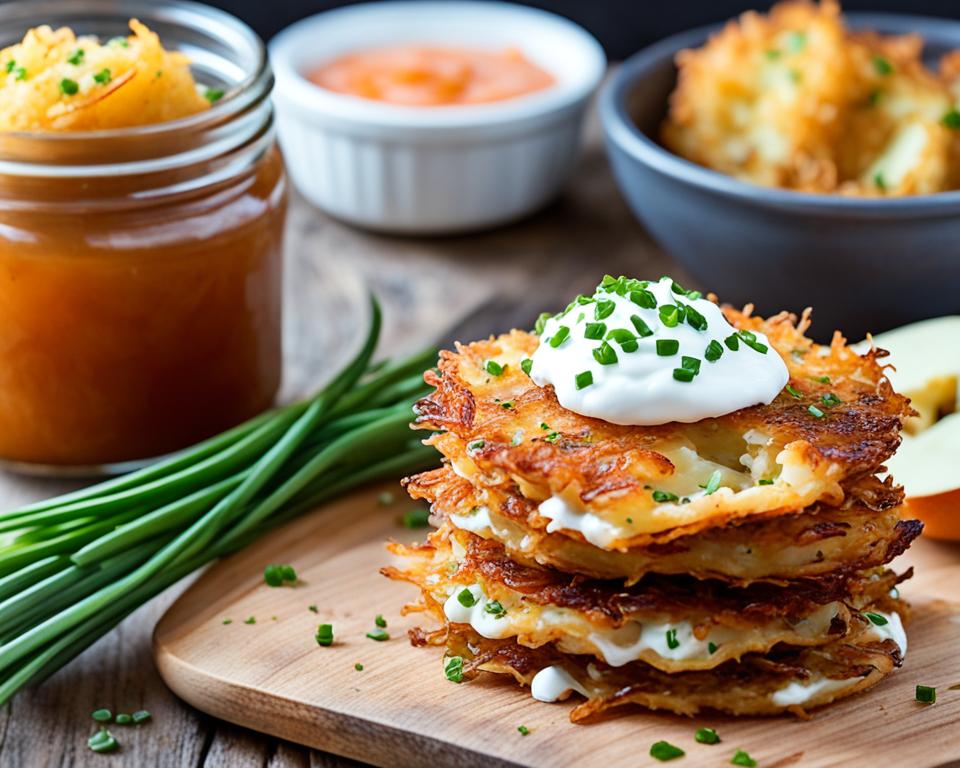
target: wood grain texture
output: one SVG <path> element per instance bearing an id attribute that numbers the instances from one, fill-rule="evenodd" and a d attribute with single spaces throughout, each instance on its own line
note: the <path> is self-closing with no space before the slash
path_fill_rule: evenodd
<path id="1" fill-rule="evenodd" d="M 600 145 L 600 130 L 593 115 L 587 129 L 587 149 L 577 175 L 563 196 L 545 211 L 524 222 L 479 235 L 430 239 L 392 238 L 363 233 L 328 218 L 294 195 L 288 220 L 285 287 L 285 373 L 282 400 L 291 400 L 321 385 L 358 345 L 366 323 L 365 294 L 368 286 L 383 302 L 385 319 L 381 354 L 409 352 L 455 335 L 469 340 L 517 325 L 527 327 L 543 308 L 562 308 L 571 293 L 590 289 L 603 271 L 659 276 L 673 267 L 639 227 L 618 194 Z M 89 753 L 84 742 L 94 730 L 88 712 L 104 704 L 116 710 L 143 706 L 155 714 L 152 724 L 133 731 L 119 730 L 124 768 L 143 767 L 300 765 L 347 768 L 357 764 L 290 745 L 216 721 L 180 703 L 159 681 L 149 657 L 149 638 L 155 622 L 185 585 L 178 585 L 143 608 L 44 685 L 25 691 L 0 713 L 0 766 L 20 768 L 101 765 L 110 758 Z M 6 509 L 75 487 L 60 483 L 0 474 L 0 508 Z"/>
<path id="2" fill-rule="evenodd" d="M 217 565 L 180 597 L 157 625 L 154 638 L 156 664 L 168 685 L 189 703 L 216 716 L 324 750 L 386 766 L 489 765 L 553 766 L 583 764 L 620 766 L 653 763 L 645 757 L 651 743 L 662 738 L 686 748 L 695 765 L 707 760 L 727 763 L 735 748 L 742 747 L 763 765 L 875 766 L 879 754 L 891 765 L 936 766 L 960 757 L 960 691 L 949 687 L 960 683 L 960 604 L 946 601 L 960 595 L 960 569 L 953 550 L 922 541 L 898 567 L 911 563 L 932 575 L 902 588 L 915 608 L 906 665 L 872 690 L 820 711 L 813 719 L 704 717 L 691 719 L 632 710 L 590 726 L 574 726 L 567 721 L 570 704 L 544 705 L 510 682 L 490 675 L 464 685 L 452 685 L 442 674 L 440 650 L 411 648 L 404 633 L 424 616 L 400 617 L 400 607 L 416 595 L 412 586 L 386 581 L 376 570 L 390 559 L 382 545 L 389 536 L 409 541 L 423 536 L 397 526 L 396 514 L 403 506 L 386 509 L 377 504 L 375 492 L 367 491 L 339 501 L 296 522 Z M 270 588 L 263 582 L 263 568 L 274 561 L 293 564 L 302 580 L 294 587 Z M 709 747 L 693 743 L 693 730 L 703 724 L 718 729 L 723 745 Z M 365 637 L 378 613 L 388 618 L 391 640 L 377 643 Z M 938 686 L 938 704 L 929 708 L 913 701 L 917 683 Z M 313 636 L 319 622 L 333 623 L 336 641 L 333 647 L 318 647 Z M 526 738 L 516 732 L 520 723 L 532 729 Z"/>

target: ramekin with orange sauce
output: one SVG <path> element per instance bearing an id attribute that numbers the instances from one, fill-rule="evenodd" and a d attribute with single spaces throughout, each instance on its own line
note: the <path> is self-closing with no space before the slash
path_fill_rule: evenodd
<path id="1" fill-rule="evenodd" d="M 583 29 L 561 17 L 534 9 L 498 2 L 367 2 L 323 13 L 294 24 L 274 38 L 269 47 L 277 79 L 278 128 L 292 178 L 306 197 L 325 211 L 360 226 L 401 233 L 433 234 L 470 231 L 503 223 L 534 212 L 557 195 L 577 162 L 584 111 L 605 70 L 605 57 L 598 43 Z"/>
<path id="2" fill-rule="evenodd" d="M 122 73 L 83 69 L 84 53 L 69 53 L 79 64 L 56 73 L 63 109 L 55 103 L 54 116 L 82 122 L 75 130 L 0 130 L 0 458 L 7 466 L 78 474 L 135 463 L 179 449 L 231 426 L 271 406 L 280 382 L 282 239 L 286 199 L 285 175 L 274 135 L 269 94 L 273 79 L 261 41 L 245 25 L 219 10 L 173 0 L 84 5 L 68 0 L 0 6 L 0 41 L 8 45 L 33 26 L 70 24 L 79 32 L 123 39 L 131 14 L 158 32 L 165 46 L 197 54 L 193 70 L 212 104 L 183 110 L 173 119 L 113 127 L 111 122 L 93 124 L 77 109 L 117 84 Z M 174 72 L 141 68 L 122 77 L 171 78 Z M 155 101 L 143 109 L 164 111 Z"/>

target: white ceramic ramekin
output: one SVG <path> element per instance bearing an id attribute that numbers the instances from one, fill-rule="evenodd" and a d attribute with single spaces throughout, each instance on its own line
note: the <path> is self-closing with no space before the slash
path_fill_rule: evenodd
<path id="1" fill-rule="evenodd" d="M 541 207 L 558 192 L 577 160 L 584 111 L 605 70 L 605 55 L 595 39 L 574 23 L 543 11 L 497 2 L 414 2 L 369 3 L 335 10 L 304 19 L 278 34 L 268 47 L 276 77 L 275 97 L 279 134 L 291 178 L 307 198 L 330 214 L 366 228 L 403 233 L 451 233 L 483 228 L 516 219 Z M 312 67 L 346 52 L 390 45 L 427 43 L 501 49 L 513 45 L 555 77 L 556 84 L 541 92 L 488 104 L 432 107 L 403 107 L 327 91 L 310 83 L 303 74 Z"/>

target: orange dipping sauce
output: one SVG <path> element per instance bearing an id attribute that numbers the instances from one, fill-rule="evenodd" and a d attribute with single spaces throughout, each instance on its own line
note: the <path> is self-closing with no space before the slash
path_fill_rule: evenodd
<path id="1" fill-rule="evenodd" d="M 392 47 L 363 51 L 345 55 L 319 66 L 308 74 L 308 79 L 315 84 L 331 91 L 404 106 L 440 106 L 478 104 L 506 100 L 547 89 L 556 82 L 553 76 L 526 58 L 519 49 L 511 48 L 500 51 L 418 45 Z"/>

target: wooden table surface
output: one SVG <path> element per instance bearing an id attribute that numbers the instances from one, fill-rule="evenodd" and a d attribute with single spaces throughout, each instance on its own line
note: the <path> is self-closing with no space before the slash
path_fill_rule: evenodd
<path id="1" fill-rule="evenodd" d="M 545 211 L 521 223 L 476 236 L 423 239 L 386 237 L 360 232 L 330 219 L 294 196 L 288 222 L 285 337 L 288 359 L 283 398 L 290 398 L 315 388 L 352 352 L 365 326 L 365 286 L 372 288 L 384 306 L 383 352 L 406 353 L 449 338 L 452 328 L 465 341 L 512 327 L 530 327 L 541 309 L 561 309 L 573 294 L 591 291 L 603 272 L 658 277 L 666 271 L 685 279 L 639 227 L 619 195 L 604 156 L 595 117 L 588 124 L 587 149 L 580 168 L 565 194 Z M 162 684 L 151 660 L 150 639 L 155 622 L 186 584 L 178 585 L 145 606 L 41 686 L 24 691 L 0 713 L 0 766 L 22 768 L 117 764 L 155 768 L 193 766 L 347 766 L 355 763 L 270 738 L 207 717 L 178 701 Z M 89 713 L 102 706 L 117 711 L 149 710 L 154 718 L 147 727 L 113 729 L 124 748 L 114 756 L 94 755 L 85 740 L 96 730 Z M 0 474 L 0 510 L 66 490 L 67 484 Z"/>

